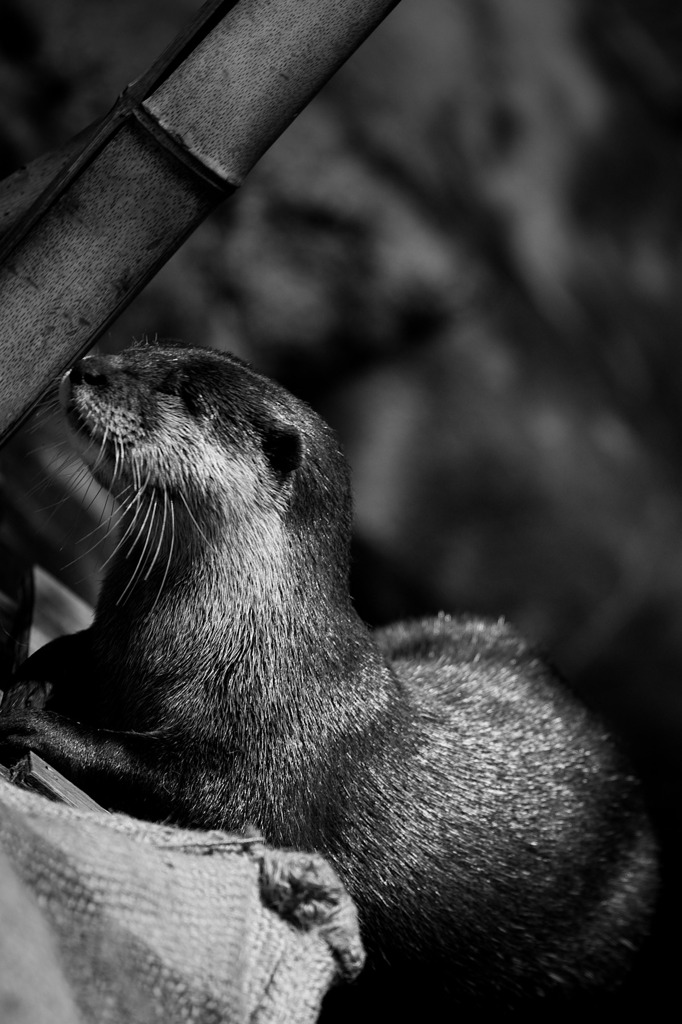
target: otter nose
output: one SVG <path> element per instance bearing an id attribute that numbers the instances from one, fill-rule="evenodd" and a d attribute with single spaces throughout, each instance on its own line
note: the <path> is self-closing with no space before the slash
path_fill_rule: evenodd
<path id="1" fill-rule="evenodd" d="M 71 370 L 68 375 L 72 385 L 88 384 L 94 386 L 104 386 L 107 382 L 107 377 L 102 368 L 97 366 L 97 361 L 91 358 L 78 362 Z"/>

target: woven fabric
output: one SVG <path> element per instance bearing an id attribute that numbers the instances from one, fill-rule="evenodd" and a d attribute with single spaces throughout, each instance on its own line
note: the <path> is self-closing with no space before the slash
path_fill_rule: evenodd
<path id="1" fill-rule="evenodd" d="M 336 979 L 357 975 L 363 960 L 354 907 L 330 867 L 319 856 L 270 850 L 256 840 L 219 833 L 194 832 L 140 822 L 125 816 L 73 810 L 0 780 L 0 1020 L 5 1024 L 122 1024 L 238 1022 L 301 1024 L 316 1020 L 323 994 Z"/>

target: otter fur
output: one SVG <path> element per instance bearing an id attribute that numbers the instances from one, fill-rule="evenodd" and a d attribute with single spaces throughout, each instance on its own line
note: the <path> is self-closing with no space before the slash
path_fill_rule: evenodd
<path id="1" fill-rule="evenodd" d="M 371 979 L 386 979 L 383 994 L 401 1008 L 449 999 L 452 1006 L 510 1007 L 605 992 L 621 984 L 648 925 L 656 875 L 654 845 L 636 780 L 607 730 L 580 705 L 542 659 L 505 622 L 443 616 L 371 632 L 353 610 L 348 587 L 351 504 L 348 468 L 334 433 L 308 406 L 234 356 L 166 344 L 82 359 L 62 380 L 61 397 L 74 445 L 96 479 L 118 500 L 120 537 L 89 630 L 50 643 L 26 662 L 18 679 L 50 681 L 54 692 L 47 710 L 11 710 L 0 717 L 0 744 L 5 755 L 35 750 L 105 806 L 138 816 L 202 828 L 259 829 L 270 844 L 321 851 L 332 861 L 358 905 Z"/>

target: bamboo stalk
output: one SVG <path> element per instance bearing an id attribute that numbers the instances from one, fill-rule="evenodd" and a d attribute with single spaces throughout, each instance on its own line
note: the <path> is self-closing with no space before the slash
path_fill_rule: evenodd
<path id="1" fill-rule="evenodd" d="M 398 0 L 211 0 L 146 75 L 128 87 L 110 113 L 15 228 L 4 238 L 0 253 L 0 444 L 11 434 L 58 375 L 92 344 L 220 200 L 237 188 L 253 165 Z"/>
<path id="2" fill-rule="evenodd" d="M 21 220 L 53 181 L 85 146 L 97 127 L 94 123 L 60 147 L 44 154 L 0 181 L 0 239 L 9 232 L 16 230 Z"/>

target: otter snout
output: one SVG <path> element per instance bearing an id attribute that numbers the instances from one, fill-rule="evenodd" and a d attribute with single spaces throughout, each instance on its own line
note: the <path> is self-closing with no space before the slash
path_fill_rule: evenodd
<path id="1" fill-rule="evenodd" d="M 86 384 L 96 386 L 106 385 L 108 378 L 103 368 L 94 358 L 90 358 L 79 361 L 66 375 L 73 385 Z"/>
<path id="2" fill-rule="evenodd" d="M 65 373 L 60 383 L 59 390 L 59 397 L 62 408 L 68 411 L 69 405 L 73 397 L 73 389 L 81 385 L 87 385 L 95 387 L 107 386 L 108 378 L 103 362 L 97 358 L 91 356 L 81 360 Z"/>
<path id="3" fill-rule="evenodd" d="M 59 389 L 59 400 L 68 425 L 72 447 L 90 468 L 100 484 L 109 488 L 113 480 L 114 466 L 121 463 L 124 455 L 124 446 L 136 443 L 144 436 L 143 417 L 143 398 L 122 373 L 115 356 L 86 356 L 62 376 Z"/>

